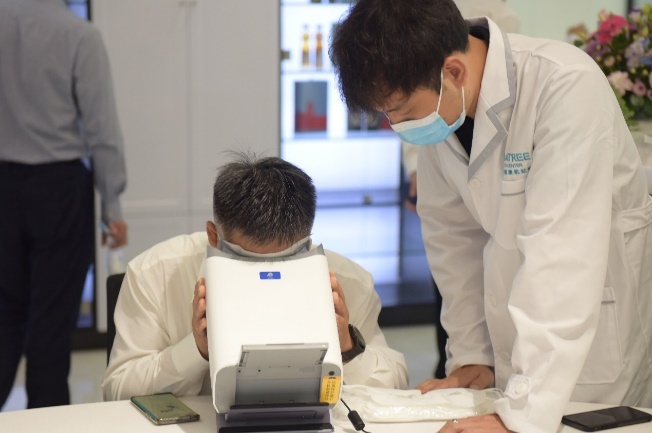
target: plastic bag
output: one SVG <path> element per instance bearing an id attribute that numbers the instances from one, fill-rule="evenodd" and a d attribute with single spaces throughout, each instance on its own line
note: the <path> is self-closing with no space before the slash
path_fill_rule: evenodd
<path id="1" fill-rule="evenodd" d="M 494 413 L 493 402 L 504 395 L 499 389 L 494 388 L 482 390 L 459 388 L 436 390 L 423 394 L 418 390 L 401 390 L 380 388 L 358 385 L 344 385 L 341 397 L 351 409 L 357 411 L 365 422 L 411 422 L 435 420 L 447 420 Z M 348 410 L 340 401 L 333 410 L 333 414 L 336 419 L 347 420 Z"/>

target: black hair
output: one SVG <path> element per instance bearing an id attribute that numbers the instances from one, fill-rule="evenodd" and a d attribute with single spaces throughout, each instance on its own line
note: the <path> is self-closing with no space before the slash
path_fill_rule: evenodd
<path id="1" fill-rule="evenodd" d="M 288 245 L 310 235 L 315 216 L 316 206 L 316 191 L 311 178 L 299 168 L 279 158 L 271 157 L 257 159 L 255 155 L 236 153 L 235 160 L 222 166 L 213 186 L 213 210 L 215 222 L 227 242 L 235 229 L 241 235 L 260 247 L 269 244 Z"/>
<path id="2" fill-rule="evenodd" d="M 453 0 L 359 0 L 351 9 L 347 18 L 339 24 L 333 34 L 329 53 L 338 77 L 340 92 L 351 112 L 372 112 L 384 103 L 386 98 L 397 91 L 408 97 L 418 88 L 424 87 L 439 91 L 441 68 L 446 57 L 457 51 L 466 52 L 468 47 L 468 26 Z"/>

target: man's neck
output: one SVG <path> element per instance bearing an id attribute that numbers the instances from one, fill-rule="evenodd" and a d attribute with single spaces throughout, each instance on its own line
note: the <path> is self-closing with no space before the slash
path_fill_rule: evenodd
<path id="1" fill-rule="evenodd" d="M 471 118 L 475 118 L 475 114 L 480 91 L 481 84 L 488 50 L 487 44 L 482 40 L 473 36 L 469 35 L 469 48 L 466 54 L 468 60 L 469 72 L 468 90 L 471 93 L 470 102 L 467 112 L 467 116 Z"/>

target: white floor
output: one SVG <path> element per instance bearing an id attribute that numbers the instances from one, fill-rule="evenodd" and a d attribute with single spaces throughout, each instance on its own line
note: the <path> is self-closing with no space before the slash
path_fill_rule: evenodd
<path id="1" fill-rule="evenodd" d="M 433 326 L 423 325 L 419 326 L 393 327 L 383 329 L 388 342 L 389 346 L 405 354 L 410 375 L 410 388 L 415 386 L 432 375 L 438 356 L 435 352 L 435 331 Z M 100 388 L 100 382 L 106 366 L 106 354 L 104 350 L 94 350 L 90 351 L 78 351 L 73 353 L 70 379 L 71 399 L 73 404 L 97 402 L 102 401 L 102 394 Z M 24 363 L 21 363 L 16 382 L 8 400 L 2 410 L 4 411 L 21 410 L 26 408 L 26 396 L 24 386 Z"/>

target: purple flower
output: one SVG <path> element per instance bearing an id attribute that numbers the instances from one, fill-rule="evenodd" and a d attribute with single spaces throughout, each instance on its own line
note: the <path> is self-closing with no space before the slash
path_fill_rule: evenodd
<path id="1" fill-rule="evenodd" d="M 609 52 L 609 47 L 606 45 L 598 43 L 595 39 L 591 38 L 588 42 L 585 48 L 585 50 L 592 58 L 596 59 L 600 57 Z"/>
<path id="2" fill-rule="evenodd" d="M 634 69 L 640 66 L 641 61 L 645 54 L 645 50 L 643 46 L 643 39 L 638 39 L 629 45 L 624 54 L 627 59 L 627 68 Z"/>
<path id="3" fill-rule="evenodd" d="M 652 89 L 650 90 L 648 90 L 647 92 L 647 96 L 651 101 L 652 99 Z"/>
<path id="4" fill-rule="evenodd" d="M 639 78 L 637 78 L 634 83 L 632 91 L 633 91 L 633 93 L 639 96 L 645 96 L 647 92 L 647 88 L 644 82 Z"/>
<path id="5" fill-rule="evenodd" d="M 650 36 L 643 38 L 642 44 L 644 49 L 646 52 L 641 60 L 642 63 L 647 66 L 652 65 L 652 50 L 650 50 Z"/>

